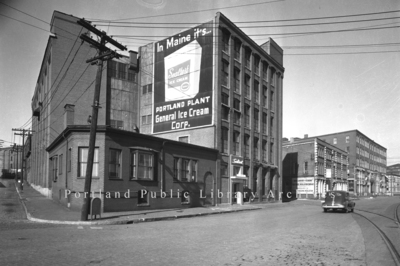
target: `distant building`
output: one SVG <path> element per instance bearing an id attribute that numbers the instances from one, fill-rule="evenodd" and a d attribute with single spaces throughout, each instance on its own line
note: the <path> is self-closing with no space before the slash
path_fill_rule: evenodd
<path id="1" fill-rule="evenodd" d="M 328 143 L 348 152 L 349 156 L 349 191 L 362 195 L 386 193 L 385 177 L 386 173 L 387 155 L 387 149 L 374 141 L 364 134 L 357 130 L 348 131 L 316 136 Z"/>
<path id="2" fill-rule="evenodd" d="M 348 157 L 347 152 L 316 137 L 311 137 L 305 136 L 305 139 L 294 138 L 284 141 L 282 146 L 283 158 L 283 195 L 286 200 L 290 200 L 296 198 L 320 198 L 325 196 L 325 192 L 329 190 L 343 190 L 348 191 L 347 175 L 348 171 Z"/>
<path id="3" fill-rule="evenodd" d="M 387 166 L 387 175 L 396 175 L 400 176 L 400 164 L 393 164 L 395 165 Z"/>
<path id="4" fill-rule="evenodd" d="M 396 196 L 400 196 L 400 175 L 394 174 L 389 174 L 388 172 L 387 176 L 386 193 L 387 195 Z"/>

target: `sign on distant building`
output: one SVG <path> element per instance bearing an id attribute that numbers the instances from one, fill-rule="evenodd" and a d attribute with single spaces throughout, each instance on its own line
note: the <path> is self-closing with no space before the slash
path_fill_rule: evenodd
<path id="1" fill-rule="evenodd" d="M 305 178 L 294 178 L 293 181 L 292 186 L 292 191 L 296 191 L 299 194 L 304 194 L 302 193 L 309 194 L 313 194 L 314 192 L 314 177 L 307 177 Z"/>
<path id="2" fill-rule="evenodd" d="M 209 22 L 155 43 L 154 89 L 153 98 L 154 105 L 153 116 L 153 133 L 181 130 L 204 126 L 212 124 L 213 58 L 213 22 Z"/>

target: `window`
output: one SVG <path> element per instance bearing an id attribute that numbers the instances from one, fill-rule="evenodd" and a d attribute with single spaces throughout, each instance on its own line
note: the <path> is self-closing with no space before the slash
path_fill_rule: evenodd
<path id="1" fill-rule="evenodd" d="M 118 67 L 118 78 L 121 79 L 127 79 L 127 65 L 126 65 L 122 63 L 117 63 Z"/>
<path id="2" fill-rule="evenodd" d="M 308 175 L 308 162 L 304 162 L 304 174 Z"/>
<path id="3" fill-rule="evenodd" d="M 346 143 L 349 143 L 350 137 L 351 136 L 346 136 Z"/>
<path id="4" fill-rule="evenodd" d="M 234 45 L 234 59 L 241 61 L 240 60 L 240 52 L 241 44 L 239 40 L 235 40 Z"/>
<path id="5" fill-rule="evenodd" d="M 58 172 L 57 174 L 58 168 L 57 170 L 58 166 L 58 156 L 54 156 L 52 159 L 52 170 L 53 182 L 57 182 L 57 176 Z"/>
<path id="6" fill-rule="evenodd" d="M 251 51 L 247 49 L 245 51 L 245 66 L 250 69 L 251 67 Z"/>
<path id="7" fill-rule="evenodd" d="M 142 95 L 151 94 L 152 92 L 152 84 L 149 84 L 142 87 Z"/>
<path id="8" fill-rule="evenodd" d="M 194 160 L 186 158 L 176 158 L 178 157 L 174 158 L 174 178 L 177 180 L 187 182 L 197 182 L 197 169 L 198 165 L 197 160 Z"/>
<path id="9" fill-rule="evenodd" d="M 227 52 L 225 53 L 229 53 L 229 40 L 230 36 L 229 32 L 223 31 L 222 34 L 222 51 Z"/>
<path id="10" fill-rule="evenodd" d="M 88 154 L 88 148 L 80 147 L 78 149 L 78 177 L 85 177 L 86 175 L 87 162 Z M 99 164 L 98 159 L 98 153 L 99 149 L 95 147 L 94 152 L 93 165 L 92 174 L 93 178 L 95 175 L 97 178 L 98 174 L 98 168 Z"/>
<path id="11" fill-rule="evenodd" d="M 123 123 L 124 125 L 123 121 L 119 120 L 116 120 L 110 119 L 110 126 L 113 128 L 122 129 L 124 128 Z"/>
<path id="12" fill-rule="evenodd" d="M 249 135 L 245 135 L 244 138 L 244 156 L 245 158 L 249 158 L 250 154 L 250 137 Z"/>
<path id="13" fill-rule="evenodd" d="M 238 99 L 234 99 L 233 106 L 234 109 L 240 111 L 241 107 L 240 109 L 240 100 Z"/>
<path id="14" fill-rule="evenodd" d="M 271 84 L 274 88 L 276 84 L 275 85 L 276 81 L 276 78 L 275 71 L 272 71 L 271 76 Z"/>
<path id="15" fill-rule="evenodd" d="M 228 106 L 229 106 L 229 96 L 227 94 L 223 93 L 222 94 L 222 103 Z"/>
<path id="16" fill-rule="evenodd" d="M 222 127 L 221 138 L 221 152 L 224 153 L 228 153 L 228 129 L 224 127 Z"/>
<path id="17" fill-rule="evenodd" d="M 259 130 L 259 111 L 258 109 L 254 109 L 254 129 L 257 133 Z"/>
<path id="18" fill-rule="evenodd" d="M 263 86 L 263 103 L 262 103 L 265 108 L 268 108 L 268 91 L 266 86 Z"/>
<path id="19" fill-rule="evenodd" d="M 240 133 L 238 131 L 234 131 L 233 134 L 233 154 L 236 155 L 240 155 Z"/>
<path id="20" fill-rule="evenodd" d="M 337 144 L 337 138 L 333 138 L 333 144 Z"/>
<path id="21" fill-rule="evenodd" d="M 250 76 L 246 75 L 245 74 L 244 95 L 246 98 L 250 98 Z"/>
<path id="22" fill-rule="evenodd" d="M 267 122 L 268 120 L 267 115 L 268 114 L 264 113 L 262 115 L 262 132 L 263 134 L 267 134 Z"/>
<path id="23" fill-rule="evenodd" d="M 130 70 L 128 67 L 128 81 L 131 81 L 136 82 L 137 80 L 137 74 L 134 70 Z"/>
<path id="24" fill-rule="evenodd" d="M 135 150 L 131 150 L 130 158 L 131 176 L 130 178 L 134 180 L 154 180 L 153 168 L 154 162 L 154 157 L 153 153 L 145 151 Z"/>
<path id="25" fill-rule="evenodd" d="M 233 121 L 235 124 L 239 124 L 240 126 L 241 120 L 241 113 L 237 111 L 234 111 L 234 114 Z"/>
<path id="26" fill-rule="evenodd" d="M 182 136 L 184 137 L 180 137 L 178 138 L 179 142 L 182 142 L 189 143 L 189 137 L 187 136 Z"/>
<path id="27" fill-rule="evenodd" d="M 267 162 L 267 141 L 264 140 L 262 143 L 262 161 Z"/>
<path id="28" fill-rule="evenodd" d="M 263 79 L 264 80 L 268 82 L 268 65 L 267 63 L 263 63 L 262 77 Z"/>
<path id="29" fill-rule="evenodd" d="M 259 103 L 259 83 L 258 81 L 254 81 L 254 89 L 253 87 L 254 95 L 254 99 L 255 103 Z"/>
<path id="30" fill-rule="evenodd" d="M 119 150 L 114 149 L 110 149 L 109 158 L 109 178 L 112 179 L 120 179 L 121 177 L 120 169 L 121 167 L 121 151 Z"/>
<path id="31" fill-rule="evenodd" d="M 229 121 L 229 118 L 230 108 L 224 105 L 222 105 L 221 112 L 222 112 L 221 115 L 223 120 L 225 120 Z"/>
<path id="32" fill-rule="evenodd" d="M 221 164 L 221 176 L 228 176 L 228 165 L 224 164 Z"/>
<path id="33" fill-rule="evenodd" d="M 152 123 L 152 116 L 151 114 L 149 115 L 145 115 L 141 117 L 141 124 L 143 125 L 147 125 Z"/>
<path id="34" fill-rule="evenodd" d="M 274 93 L 272 90 L 270 93 L 270 107 L 271 111 L 274 111 L 274 100 L 273 102 Z"/>
<path id="35" fill-rule="evenodd" d="M 234 88 L 233 88 L 235 92 L 240 93 L 240 70 L 238 68 L 234 68 Z"/>
<path id="36" fill-rule="evenodd" d="M 244 110 L 245 128 L 246 127 L 250 127 L 250 106 L 246 104 Z"/>
<path id="37" fill-rule="evenodd" d="M 255 160 L 258 160 L 259 159 L 259 155 L 258 152 L 259 154 L 258 143 L 259 139 L 258 138 L 254 138 L 253 149 L 254 153 L 253 155 Z"/>
<path id="38" fill-rule="evenodd" d="M 258 56 L 254 56 L 254 72 L 259 75 L 260 73 L 259 62 L 260 64 L 260 58 Z"/>
<path id="39" fill-rule="evenodd" d="M 139 192 L 138 190 L 138 202 L 137 204 L 141 206 L 148 206 L 149 204 L 149 194 L 147 190 L 143 189 L 142 188 Z"/>
<path id="40" fill-rule="evenodd" d="M 274 146 L 273 148 L 273 143 L 271 143 L 270 146 L 270 163 L 274 163 L 274 148 L 273 150 Z"/>
<path id="41" fill-rule="evenodd" d="M 228 86 L 229 76 L 229 63 L 223 60 L 222 62 L 221 75 L 221 84 L 225 86 Z"/>
<path id="42" fill-rule="evenodd" d="M 59 155 L 59 165 L 58 172 L 60 176 L 63 172 L 63 154 Z"/>

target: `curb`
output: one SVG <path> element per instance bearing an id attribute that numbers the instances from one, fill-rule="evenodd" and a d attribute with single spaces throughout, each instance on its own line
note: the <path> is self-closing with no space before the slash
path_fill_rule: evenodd
<path id="1" fill-rule="evenodd" d="M 238 212 L 257 210 L 263 209 L 262 207 L 258 207 L 250 209 L 243 209 L 223 211 L 219 211 L 207 213 L 203 213 L 182 215 L 166 216 L 162 217 L 146 218 L 142 218 L 121 220 L 111 221 L 113 220 L 99 221 L 69 221 L 49 220 L 41 219 L 33 217 L 28 211 L 24 201 L 23 200 L 17 185 L 15 183 L 16 190 L 18 194 L 20 202 L 21 202 L 25 211 L 26 216 L 29 221 L 40 223 L 56 224 L 71 225 L 114 225 L 133 224 L 166 220 L 174 220 L 184 218 L 190 218 L 202 216 L 208 216 L 218 214 L 222 214 Z"/>

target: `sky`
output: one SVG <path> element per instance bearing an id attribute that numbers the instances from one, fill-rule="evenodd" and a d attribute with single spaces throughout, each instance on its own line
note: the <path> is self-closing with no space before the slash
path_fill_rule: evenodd
<path id="1" fill-rule="evenodd" d="M 22 143 L 21 137 L 14 135 L 13 129 L 31 128 L 31 102 L 48 39 L 51 19 L 55 10 L 91 21 L 129 49 L 137 51 L 138 47 L 164 38 L 214 18 L 217 12 L 221 12 L 239 27 L 257 43 L 261 45 L 271 37 L 284 49 L 283 110 L 283 137 L 302 137 L 306 134 L 314 136 L 357 129 L 374 141 L 387 149 L 387 166 L 400 162 L 400 144 L 399 140 L 400 122 L 400 0 L 271 0 L 267 1 L 257 0 L 242 1 L 236 0 L 112 0 L 105 1 L 95 0 L 79 1 L 75 0 L 0 0 L 0 140 L 4 140 L 3 148 L 14 142 Z M 154 27 L 141 28 L 137 25 Z"/>

